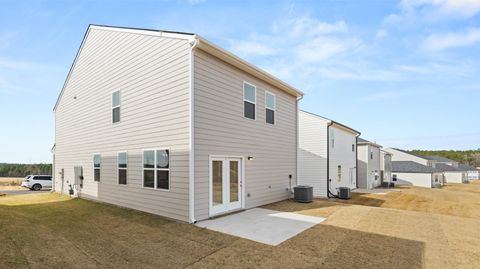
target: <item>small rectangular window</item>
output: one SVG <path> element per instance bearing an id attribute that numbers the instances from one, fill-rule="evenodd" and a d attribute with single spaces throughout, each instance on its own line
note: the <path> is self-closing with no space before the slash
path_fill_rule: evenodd
<path id="1" fill-rule="evenodd" d="M 266 92 L 265 94 L 265 98 L 266 118 L 266 122 L 272 124 L 276 123 L 275 122 L 276 101 L 276 96 L 273 94 L 269 92 Z"/>
<path id="2" fill-rule="evenodd" d="M 125 152 L 119 152 L 117 158 L 118 168 L 117 166 L 118 172 L 118 184 L 125 185 L 127 184 L 127 153 Z"/>
<path id="3" fill-rule="evenodd" d="M 244 117 L 255 120 L 256 110 L 256 88 L 255 86 L 248 83 L 244 82 L 243 87 L 244 111 Z"/>
<path id="4" fill-rule="evenodd" d="M 355 152 L 355 144 L 352 144 L 352 152 Z"/>
<path id="5" fill-rule="evenodd" d="M 371 149 L 370 152 L 370 159 L 373 160 L 373 149 Z"/>
<path id="6" fill-rule="evenodd" d="M 338 165 L 337 170 L 337 181 L 340 182 L 341 182 L 342 174 L 342 169 L 341 165 Z"/>
<path id="7" fill-rule="evenodd" d="M 329 136 L 330 144 L 331 148 L 334 148 L 335 146 L 335 134 L 334 129 L 330 128 L 328 129 L 329 131 Z"/>
<path id="8" fill-rule="evenodd" d="M 120 91 L 115 91 L 117 92 L 112 93 L 112 122 L 115 123 L 120 121 Z"/>
<path id="9" fill-rule="evenodd" d="M 159 150 L 150 150 L 144 151 L 143 158 L 143 171 L 144 177 L 143 182 L 143 186 L 149 188 L 161 189 L 170 190 L 170 155 L 168 149 L 161 149 Z"/>
<path id="10" fill-rule="evenodd" d="M 94 168 L 94 181 L 98 182 L 100 181 L 100 177 L 101 173 L 100 174 L 101 168 L 101 155 L 99 154 L 95 154 L 93 158 Z"/>

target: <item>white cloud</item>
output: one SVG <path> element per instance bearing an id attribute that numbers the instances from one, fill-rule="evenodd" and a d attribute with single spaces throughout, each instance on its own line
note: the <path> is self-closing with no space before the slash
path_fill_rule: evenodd
<path id="1" fill-rule="evenodd" d="M 285 79 L 295 76 L 303 76 L 307 75 L 320 74 L 321 66 L 334 59 L 341 58 L 347 55 L 362 46 L 362 41 L 353 36 L 349 32 L 348 25 L 343 21 L 339 21 L 331 23 L 323 22 L 309 16 L 299 16 L 301 17 L 284 18 L 273 23 L 269 32 L 260 34 L 254 33 L 244 40 L 230 40 L 230 50 L 249 60 L 254 61 L 265 69 L 272 73 Z"/>
<path id="2" fill-rule="evenodd" d="M 453 19 L 463 19 L 472 17 L 480 12 L 480 0 L 402 0 L 399 5 L 400 9 L 399 13 L 390 14 L 384 19 L 384 23 L 388 24 L 401 25 L 407 24 L 416 25 L 416 21 L 420 20 L 433 22 L 435 21 Z"/>
<path id="3" fill-rule="evenodd" d="M 387 37 L 388 35 L 388 31 L 384 29 L 379 29 L 376 33 L 376 35 L 375 35 L 377 39 L 381 39 Z"/>
<path id="4" fill-rule="evenodd" d="M 426 50 L 433 51 L 445 50 L 445 49 L 462 47 L 469 46 L 473 45 L 480 42 L 480 28 L 472 28 L 465 31 L 459 32 L 454 32 L 443 34 L 433 34 L 424 39 L 423 43 L 421 44 L 421 48 Z"/>

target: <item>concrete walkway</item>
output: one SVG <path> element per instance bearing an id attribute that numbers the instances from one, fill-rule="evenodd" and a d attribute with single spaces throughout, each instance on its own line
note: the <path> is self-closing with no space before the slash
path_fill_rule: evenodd
<path id="1" fill-rule="evenodd" d="M 255 208 L 243 212 L 200 222 L 196 224 L 197 226 L 247 239 L 266 244 L 275 246 L 296 235 L 322 222 L 325 218 L 272 210 L 259 208 Z"/>

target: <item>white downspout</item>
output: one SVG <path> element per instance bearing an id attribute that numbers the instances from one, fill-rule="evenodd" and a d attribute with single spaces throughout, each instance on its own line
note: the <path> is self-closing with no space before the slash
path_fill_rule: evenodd
<path id="1" fill-rule="evenodd" d="M 189 145 L 189 223 L 196 223 L 195 214 L 195 201 L 194 190 L 195 192 L 194 183 L 194 168 L 195 164 L 194 159 L 194 50 L 198 43 L 199 42 L 195 34 L 193 38 L 190 42 L 191 46 L 189 54 L 190 62 L 189 67 L 190 71 L 189 78 L 189 98 L 190 102 L 189 113 L 189 122 L 190 120 L 189 129 L 190 136 Z"/>
<path id="2" fill-rule="evenodd" d="M 296 117 L 297 122 L 296 139 L 296 185 L 299 185 L 299 170 L 298 166 L 299 162 L 299 127 L 300 129 L 299 122 L 299 102 L 303 99 L 303 95 L 299 97 L 297 97 L 296 107 L 297 113 Z M 290 193 L 293 193 L 293 191 L 294 190 L 290 189 Z"/>

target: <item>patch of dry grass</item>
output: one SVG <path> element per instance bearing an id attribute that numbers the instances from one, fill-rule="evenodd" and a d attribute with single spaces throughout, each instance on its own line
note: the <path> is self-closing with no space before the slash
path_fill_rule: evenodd
<path id="1" fill-rule="evenodd" d="M 446 198 L 453 199 L 453 190 L 418 190 L 413 188 L 402 190 L 400 194 L 368 196 L 357 195 L 347 203 L 318 199 L 308 204 L 300 204 L 289 200 L 265 206 L 267 208 L 309 215 L 327 217 L 326 221 L 275 247 L 215 232 L 187 224 L 175 222 L 158 216 L 95 202 L 46 193 L 0 197 L 0 268 L 229 268 L 471 268 L 480 267 L 480 247 L 477 241 L 480 236 L 480 218 L 473 215 L 467 218 L 458 216 L 459 207 L 453 208 L 451 214 L 436 214 L 426 210 L 434 208 L 429 203 Z M 392 206 L 397 198 L 404 202 L 402 211 Z M 458 206 L 463 203 L 463 198 L 457 201 Z M 463 191 L 472 193 L 468 187 Z M 422 210 L 413 210 L 418 205 Z"/>
<path id="2" fill-rule="evenodd" d="M 19 190 L 23 188 L 19 185 L 21 185 L 23 178 L 2 177 L 1 177 L 0 178 L 0 190 Z"/>

